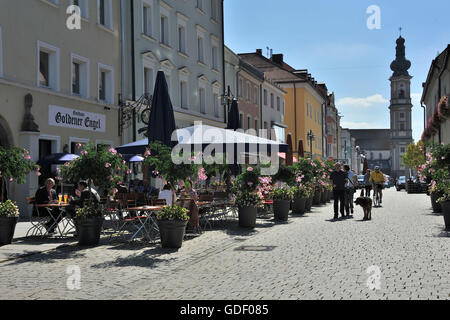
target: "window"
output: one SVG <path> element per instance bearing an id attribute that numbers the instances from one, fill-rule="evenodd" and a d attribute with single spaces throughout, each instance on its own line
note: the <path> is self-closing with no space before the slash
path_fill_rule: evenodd
<path id="1" fill-rule="evenodd" d="M 109 29 L 113 29 L 112 20 L 112 1 L 110 0 L 97 0 L 98 8 L 98 23 L 103 26 Z"/>
<path id="2" fill-rule="evenodd" d="M 247 83 L 247 92 L 246 97 L 247 95 L 247 101 L 251 101 L 251 87 L 250 83 Z"/>
<path id="3" fill-rule="evenodd" d="M 264 89 L 263 97 L 264 101 L 264 105 L 267 106 L 268 102 L 268 93 L 266 89 Z"/>
<path id="4" fill-rule="evenodd" d="M 405 153 L 406 151 L 405 147 L 401 147 L 400 150 L 401 153 Z"/>
<path id="5" fill-rule="evenodd" d="M 383 157 L 382 153 L 379 153 L 379 160 L 382 160 L 383 158 Z"/>
<path id="6" fill-rule="evenodd" d="M 258 89 L 255 85 L 254 90 L 253 100 L 254 104 L 258 104 L 258 99 L 259 101 L 258 96 Z"/>
<path id="7" fill-rule="evenodd" d="M 200 111 L 202 114 L 206 114 L 206 99 L 205 88 L 199 88 L 199 95 L 200 107 Z"/>
<path id="8" fill-rule="evenodd" d="M 280 97 L 277 97 L 277 111 L 281 111 L 281 102 Z"/>
<path id="9" fill-rule="evenodd" d="M 400 115 L 400 119 L 404 119 L 405 117 L 405 113 L 401 112 Z"/>
<path id="10" fill-rule="evenodd" d="M 143 4 L 143 33 L 148 36 L 151 37 L 152 37 L 153 33 L 153 26 L 152 21 L 153 23 L 152 12 L 152 8 L 150 4 L 144 1 Z"/>
<path id="11" fill-rule="evenodd" d="M 272 92 L 270 95 L 270 105 L 273 110 L 274 108 L 274 95 Z"/>
<path id="12" fill-rule="evenodd" d="M 212 49 L 212 69 L 217 70 L 218 70 L 218 50 L 217 46 L 213 46 Z"/>
<path id="13" fill-rule="evenodd" d="M 219 95 L 217 93 L 213 93 L 213 101 L 214 111 L 214 115 L 217 119 L 219 116 Z"/>
<path id="14" fill-rule="evenodd" d="M 255 130 L 258 130 L 258 119 L 255 119 L 255 128 L 254 126 Z"/>
<path id="15" fill-rule="evenodd" d="M 180 102 L 181 108 L 187 109 L 188 107 L 188 97 L 187 82 L 185 81 L 180 81 L 180 96 L 181 104 Z"/>
<path id="16" fill-rule="evenodd" d="M 166 45 L 169 46 L 169 30 L 168 17 L 164 15 L 161 15 L 160 20 L 161 36 L 161 40 L 160 38 L 161 43 Z"/>
<path id="17" fill-rule="evenodd" d="M 178 47 L 179 52 L 184 53 L 186 53 L 186 30 L 184 26 L 180 25 L 178 27 L 178 40 L 179 49 Z"/>
<path id="18" fill-rule="evenodd" d="M 217 4 L 217 0 L 211 0 L 211 18 L 216 21 L 217 19 L 217 8 L 218 10 Z"/>
<path id="19" fill-rule="evenodd" d="M 98 66 L 98 100 L 107 103 L 112 104 L 114 100 L 114 76 L 112 67 L 100 64 Z"/>
<path id="20" fill-rule="evenodd" d="M 88 0 L 72 0 L 72 4 L 79 7 L 81 12 L 81 17 L 88 19 L 88 14 L 89 10 L 88 5 Z"/>
<path id="21" fill-rule="evenodd" d="M 198 61 L 202 63 L 204 63 L 204 42 L 203 37 L 198 36 Z"/>
<path id="22" fill-rule="evenodd" d="M 38 41 L 38 64 L 39 68 L 38 73 L 38 86 L 58 91 L 59 89 L 59 81 L 60 73 L 59 60 L 60 62 L 59 53 L 59 48 L 57 48 L 48 44 Z"/>
<path id="23" fill-rule="evenodd" d="M 405 124 L 404 123 L 400 123 L 400 130 L 403 131 L 405 130 Z"/>
<path id="24" fill-rule="evenodd" d="M 243 79 L 241 78 L 239 78 L 239 97 L 243 97 Z"/>
<path id="25" fill-rule="evenodd" d="M 88 59 L 71 53 L 71 64 L 72 62 L 71 71 L 71 93 L 75 95 L 79 95 L 85 98 L 89 98 L 89 72 L 90 68 Z"/>
<path id="26" fill-rule="evenodd" d="M 153 68 L 148 67 L 144 67 L 144 94 L 145 94 L 149 96 L 153 94 L 154 88 L 154 75 Z"/>
<path id="27" fill-rule="evenodd" d="M 243 129 L 243 114 L 241 113 L 239 117 L 239 120 L 240 128 Z"/>

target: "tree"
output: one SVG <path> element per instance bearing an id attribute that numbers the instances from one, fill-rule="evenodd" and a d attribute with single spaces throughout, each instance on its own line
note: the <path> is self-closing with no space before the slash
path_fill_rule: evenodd
<path id="1" fill-rule="evenodd" d="M 424 151 L 424 146 L 422 141 L 419 141 L 416 145 L 414 141 L 407 147 L 406 153 L 403 155 L 402 160 L 402 164 L 405 166 L 412 168 L 417 171 L 419 167 L 425 163 L 426 161 Z"/>

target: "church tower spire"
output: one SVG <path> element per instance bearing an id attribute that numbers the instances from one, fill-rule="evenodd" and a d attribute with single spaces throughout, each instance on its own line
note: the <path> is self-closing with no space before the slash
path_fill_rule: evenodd
<path id="1" fill-rule="evenodd" d="M 394 177 L 405 176 L 409 176 L 409 170 L 403 166 L 401 158 L 406 151 L 407 146 L 413 141 L 412 136 L 412 117 L 411 113 L 412 109 L 411 94 L 410 88 L 412 76 L 408 72 L 411 66 L 411 62 L 406 59 L 405 40 L 401 35 L 396 42 L 396 57 L 390 67 L 394 74 L 390 77 L 391 87 L 391 96 L 390 111 L 391 125 L 390 129 L 391 133 L 391 173 Z"/>

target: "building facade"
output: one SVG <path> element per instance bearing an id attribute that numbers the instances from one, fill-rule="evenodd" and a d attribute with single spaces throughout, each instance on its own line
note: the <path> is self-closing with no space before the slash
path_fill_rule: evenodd
<path id="1" fill-rule="evenodd" d="M 393 74 L 390 79 L 391 85 L 391 102 L 389 107 L 391 124 L 390 126 L 391 134 L 390 140 L 391 148 L 391 174 L 394 179 L 400 176 L 409 176 L 409 169 L 402 164 L 402 158 L 409 144 L 413 142 L 412 133 L 412 109 L 410 85 L 412 77 L 409 75 L 408 71 L 411 66 L 411 62 L 405 58 L 405 39 L 400 36 L 397 40 L 396 55 L 396 59 L 392 62 L 391 67 Z"/>
<path id="2" fill-rule="evenodd" d="M 77 143 L 115 146 L 120 143 L 118 120 L 119 114 L 118 95 L 121 91 L 121 42 L 120 1 L 78 1 L 81 11 L 81 29 L 69 29 L 66 23 L 72 14 L 65 13 L 73 1 L 67 0 L 0 0 L 0 137 L 1 146 L 19 146 L 29 150 L 32 160 L 37 161 L 48 154 L 61 152 L 80 153 Z M 26 203 L 26 197 L 33 196 L 44 178 L 56 175 L 56 167 L 44 165 L 40 179 L 34 173 L 29 176 L 25 185 L 10 184 L 9 189 L 10 198 L 18 203 L 21 215 L 28 216 L 31 212 Z"/>
<path id="3" fill-rule="evenodd" d="M 445 115 L 444 106 L 444 100 L 447 96 L 447 111 L 448 109 L 448 97 L 450 94 L 450 43 L 445 50 L 432 62 L 426 81 L 423 84 L 423 92 L 421 100 L 422 105 L 425 107 L 425 121 L 429 124 L 424 124 L 425 127 L 431 125 L 433 115 L 438 114 Z M 435 130 L 423 135 L 422 139 L 426 141 L 432 141 L 436 143 L 450 144 L 450 114 L 447 113 L 442 119 Z"/>
<path id="4" fill-rule="evenodd" d="M 284 124 L 288 127 L 284 130 L 286 135 L 291 134 L 293 142 L 294 153 L 298 153 L 298 144 L 301 139 L 303 142 L 305 153 L 310 153 L 312 148 L 313 157 L 323 157 L 323 110 L 325 99 L 318 87 L 317 83 L 306 70 L 295 70 L 284 62 L 282 54 L 273 55 L 270 60 L 262 55 L 262 50 L 258 49 L 255 53 L 251 53 L 239 54 L 240 57 L 250 64 L 263 71 L 266 77 L 271 79 L 281 87 L 285 93 L 285 109 Z M 315 139 L 311 141 L 308 137 L 310 131 L 313 135 Z"/>
<path id="5" fill-rule="evenodd" d="M 175 114 L 177 128 L 192 126 L 196 120 L 212 126 L 225 127 L 225 108 L 220 102 L 220 98 L 224 91 L 224 55 L 223 32 L 223 0 L 180 1 L 176 0 L 139 0 L 124 2 L 124 17 L 125 33 L 124 54 L 126 63 L 124 67 L 125 78 L 124 84 L 124 100 L 133 103 L 145 95 L 149 98 L 153 93 L 157 72 L 162 70 L 165 74 Z M 128 124 L 128 130 L 124 130 L 124 138 L 127 142 L 141 138 L 136 132 L 145 127 L 138 114 L 134 124 Z"/>
<path id="6" fill-rule="evenodd" d="M 338 111 L 335 105 L 335 98 L 334 93 L 329 93 L 326 106 L 326 157 L 330 159 L 338 159 L 339 142 L 338 135 L 339 120 Z"/>

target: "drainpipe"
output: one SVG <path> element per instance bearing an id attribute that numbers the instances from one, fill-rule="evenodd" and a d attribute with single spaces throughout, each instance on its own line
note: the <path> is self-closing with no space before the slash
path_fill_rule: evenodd
<path id="1" fill-rule="evenodd" d="M 121 104 L 121 102 L 123 98 L 123 94 L 125 91 L 125 79 L 124 81 L 125 73 L 125 45 L 126 47 L 125 40 L 125 19 L 124 0 L 121 0 L 121 92 L 119 104 Z M 121 142 L 124 143 L 121 125 L 119 123 L 119 131 L 120 129 L 119 135 L 122 137 Z M 120 117 L 121 117 L 122 110 L 119 110 L 119 121 L 121 121 Z M 119 107 L 122 108 L 122 106 Z"/>
<path id="2" fill-rule="evenodd" d="M 297 128 L 297 100 L 296 87 L 295 82 L 293 82 L 294 92 L 294 113 L 295 133 L 295 141 L 298 141 Z M 306 123 L 305 124 L 306 126 Z"/>
<path id="3" fill-rule="evenodd" d="M 225 51 L 224 46 L 225 48 L 224 37 L 224 4 L 223 0 L 221 1 L 222 25 L 222 58 L 223 66 L 222 64 L 223 70 L 222 68 L 223 80 L 223 95 L 224 97 L 226 93 L 225 90 L 226 85 L 225 84 L 226 80 L 225 71 Z M 227 123 L 227 108 L 228 107 L 224 106 L 224 123 Z"/>
<path id="4" fill-rule="evenodd" d="M 259 100 L 260 106 L 260 121 L 259 119 L 260 124 L 260 128 L 263 129 L 263 113 L 262 111 L 263 105 L 262 101 L 263 97 L 262 93 L 263 89 L 262 84 L 260 84 L 260 91 L 259 89 L 260 96 Z M 256 127 L 255 129 L 257 129 Z"/>
<path id="5" fill-rule="evenodd" d="M 135 53 L 135 26 L 134 5 L 134 1 L 131 1 L 131 35 L 131 39 L 132 71 L 132 97 L 133 101 L 136 101 L 136 80 L 135 78 L 136 74 L 135 66 L 136 68 Z M 134 143 L 137 139 L 136 132 L 137 128 L 136 121 L 136 112 L 134 109 L 133 111 L 132 131 L 133 141 Z"/>

